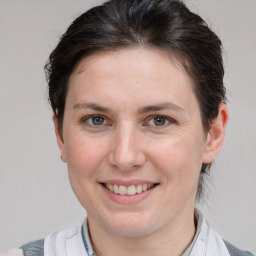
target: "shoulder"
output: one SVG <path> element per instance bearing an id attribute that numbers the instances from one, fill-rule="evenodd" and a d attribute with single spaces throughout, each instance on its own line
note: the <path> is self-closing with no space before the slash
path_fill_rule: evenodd
<path id="1" fill-rule="evenodd" d="M 251 252 L 242 250 L 239 249 L 230 243 L 225 240 L 224 241 L 224 242 L 230 254 L 230 256 L 253 256 L 253 254 Z"/>
<path id="2" fill-rule="evenodd" d="M 37 240 L 26 244 L 20 247 L 20 249 L 22 249 L 24 253 L 24 256 L 43 256 L 44 254 L 44 239 L 40 239 L 42 240 Z"/>

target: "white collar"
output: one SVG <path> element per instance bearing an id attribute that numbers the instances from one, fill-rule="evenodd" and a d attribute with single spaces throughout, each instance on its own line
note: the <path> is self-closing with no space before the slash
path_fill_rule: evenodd
<path id="1" fill-rule="evenodd" d="M 215 255 L 222 256 L 230 256 L 229 252 L 228 251 L 222 238 L 210 227 L 205 218 L 203 218 L 203 221 L 201 230 L 192 250 L 190 256 L 217 256 Z"/>
<path id="2" fill-rule="evenodd" d="M 44 250 L 44 256 L 64 256 L 62 255 L 71 256 L 88 256 L 87 252 L 88 250 L 89 256 L 94 255 L 90 242 L 88 233 L 87 224 L 86 220 L 83 225 L 84 227 L 84 231 L 85 239 L 88 244 L 87 250 L 86 252 L 84 241 L 83 243 L 82 231 L 81 227 L 66 230 L 54 233 L 50 235 L 45 239 Z M 211 228 L 203 216 L 203 221 L 201 230 L 190 254 L 190 256 L 230 256 L 228 251 L 222 238 Z"/>

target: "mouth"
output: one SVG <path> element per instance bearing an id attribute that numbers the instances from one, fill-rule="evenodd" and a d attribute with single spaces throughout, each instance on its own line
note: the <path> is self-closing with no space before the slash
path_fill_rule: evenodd
<path id="1" fill-rule="evenodd" d="M 140 194 L 149 190 L 152 189 L 158 185 L 159 185 L 158 183 L 154 184 L 143 184 L 131 185 L 127 186 L 115 184 L 106 183 L 102 183 L 103 186 L 110 191 L 116 194 L 122 195 L 131 196 L 138 194 Z"/>

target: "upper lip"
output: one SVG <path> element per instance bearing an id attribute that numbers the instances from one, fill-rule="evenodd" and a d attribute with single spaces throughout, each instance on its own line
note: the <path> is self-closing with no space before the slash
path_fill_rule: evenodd
<path id="1" fill-rule="evenodd" d="M 141 180 L 137 179 L 129 180 L 113 179 L 107 179 L 109 180 L 104 180 L 99 183 L 109 184 L 113 184 L 127 186 L 133 185 L 150 184 L 158 184 L 158 182 L 145 180 Z"/>

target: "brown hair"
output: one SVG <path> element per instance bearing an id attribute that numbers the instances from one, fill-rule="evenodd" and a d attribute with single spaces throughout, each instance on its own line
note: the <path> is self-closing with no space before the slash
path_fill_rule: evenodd
<path id="1" fill-rule="evenodd" d="M 65 105 L 65 101 L 68 89 L 69 78 L 76 64 L 83 58 L 89 55 L 102 51 L 138 46 L 154 47 L 167 51 L 179 61 L 194 81 L 194 90 L 200 106 L 202 123 L 206 133 L 209 129 L 212 121 L 217 117 L 219 104 L 225 101 L 225 88 L 223 84 L 224 71 L 222 57 L 222 45 L 220 40 L 216 34 L 211 30 L 200 16 L 189 11 L 182 1 L 176 0 L 110 0 L 100 6 L 95 7 L 84 13 L 73 22 L 61 39 L 59 43 L 52 53 L 45 67 L 49 88 L 49 100 L 53 110 L 58 120 L 59 131 L 62 131 L 63 120 Z M 200 179 L 198 184 L 197 199 L 201 197 L 203 189 L 203 179 L 204 175 L 210 168 L 211 164 L 202 164 Z"/>

